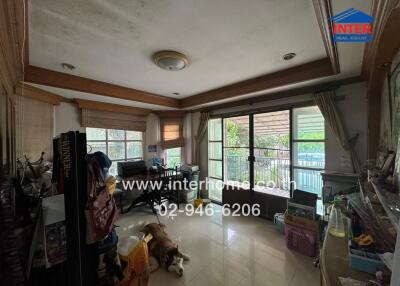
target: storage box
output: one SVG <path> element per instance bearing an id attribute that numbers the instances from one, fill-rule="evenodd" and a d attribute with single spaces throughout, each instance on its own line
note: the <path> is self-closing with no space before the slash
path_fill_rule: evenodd
<path id="1" fill-rule="evenodd" d="M 281 233 L 285 233 L 285 225 L 284 221 L 285 219 L 285 215 L 282 213 L 276 213 L 274 216 L 274 223 L 277 225 L 278 229 Z"/>
<path id="2" fill-rule="evenodd" d="M 185 190 L 183 193 L 183 202 L 186 203 L 192 203 L 196 197 L 197 196 L 197 192 L 194 190 Z"/>
<path id="3" fill-rule="evenodd" d="M 316 220 L 316 207 L 308 206 L 296 203 L 291 200 L 289 200 L 288 203 L 288 207 L 287 212 L 289 215 L 301 217 L 311 220 Z"/>
<path id="4" fill-rule="evenodd" d="M 312 220 L 301 217 L 291 215 L 287 213 L 286 212 L 284 219 L 285 224 L 288 224 L 295 227 L 299 227 L 319 234 L 320 230 L 320 223 L 319 216 L 317 216 L 317 220 Z"/>
<path id="5" fill-rule="evenodd" d="M 350 267 L 357 270 L 369 273 L 375 275 L 375 274 L 378 270 L 382 270 L 384 267 L 384 263 L 382 262 L 377 254 L 357 249 L 351 247 L 351 241 L 349 241 L 349 255 Z"/>
<path id="6" fill-rule="evenodd" d="M 351 222 L 348 225 L 348 239 L 349 237 L 348 243 L 349 259 L 350 267 L 357 270 L 369 273 L 374 275 L 378 270 L 382 270 L 384 268 L 384 264 L 376 253 L 371 252 L 361 248 L 356 248 L 352 242 L 354 236 L 351 227 Z"/>
<path id="7" fill-rule="evenodd" d="M 317 257 L 317 233 L 302 228 L 296 227 L 285 223 L 285 235 L 286 243 L 288 248 L 299 252 L 300 253 L 310 257 Z"/>

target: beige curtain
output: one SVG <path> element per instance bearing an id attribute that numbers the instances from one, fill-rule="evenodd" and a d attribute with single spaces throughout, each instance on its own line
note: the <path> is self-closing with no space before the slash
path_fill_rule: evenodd
<path id="1" fill-rule="evenodd" d="M 161 118 L 161 143 L 163 150 L 167 149 L 179 147 L 183 147 L 184 145 L 183 132 L 183 122 L 182 118 Z"/>
<path id="2" fill-rule="evenodd" d="M 358 174 L 360 171 L 360 163 L 357 155 L 354 149 L 354 145 L 348 137 L 345 130 L 341 119 L 336 107 L 335 100 L 335 91 L 332 90 L 313 94 L 313 99 L 316 104 L 319 108 L 324 118 L 326 123 L 328 124 L 335 135 L 339 143 L 343 148 L 349 156 L 352 164 L 353 172 Z"/>
<path id="3" fill-rule="evenodd" d="M 82 127 L 104 128 L 113 129 L 127 130 L 134 131 L 139 131 L 144 132 L 146 129 L 146 116 L 137 115 L 125 113 L 120 113 L 105 111 L 86 109 L 81 109 L 81 123 Z"/>
<path id="4" fill-rule="evenodd" d="M 194 136 L 195 150 L 195 157 L 193 163 L 195 164 L 199 164 L 200 162 L 200 143 L 204 137 L 207 131 L 208 123 L 210 116 L 208 112 L 204 112 L 200 114 L 200 119 L 196 135 Z"/>

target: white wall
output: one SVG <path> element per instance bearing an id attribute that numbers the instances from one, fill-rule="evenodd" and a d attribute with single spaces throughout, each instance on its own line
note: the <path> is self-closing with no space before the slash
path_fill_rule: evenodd
<path id="1" fill-rule="evenodd" d="M 58 136 L 62 133 L 70 131 L 76 131 L 85 132 L 85 128 L 81 127 L 80 118 L 80 113 L 78 108 L 76 104 L 63 102 L 59 105 L 56 105 L 54 109 L 54 136 Z"/>
<path id="2" fill-rule="evenodd" d="M 358 133 L 359 135 L 355 148 L 357 154 L 360 160 L 361 164 L 365 163 L 367 156 L 367 108 L 366 87 L 366 83 L 360 83 L 342 86 L 337 92 L 337 96 L 344 96 L 346 99 L 337 101 L 338 111 L 341 117 L 349 138 Z M 345 172 L 352 172 L 352 170 L 349 158 L 338 143 L 338 142 L 328 126 L 326 128 L 326 169 L 329 170 Z"/>

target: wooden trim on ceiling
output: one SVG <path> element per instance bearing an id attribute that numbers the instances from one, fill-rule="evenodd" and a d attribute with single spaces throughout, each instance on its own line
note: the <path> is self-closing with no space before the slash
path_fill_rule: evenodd
<path id="1" fill-rule="evenodd" d="M 337 88 L 343 85 L 353 84 L 354 83 L 363 82 L 364 80 L 361 76 L 357 76 L 338 80 L 325 83 L 307 86 L 288 90 L 267 94 L 234 101 L 202 108 L 197 109 L 190 111 L 193 112 L 199 111 L 202 112 L 208 112 L 219 109 L 250 105 L 261 102 L 265 102 L 279 99 L 292 97 L 317 92 L 322 90 L 329 89 Z"/>
<path id="2" fill-rule="evenodd" d="M 15 88 L 16 90 L 17 95 L 24 96 L 22 97 L 27 97 L 40 101 L 48 103 L 55 105 L 59 105 L 62 102 L 67 102 L 70 100 L 66 98 L 56 94 L 49 92 L 28 84 L 24 83 L 18 83 Z"/>
<path id="3" fill-rule="evenodd" d="M 95 101 L 79 99 L 74 99 L 80 109 L 87 109 L 105 111 L 120 113 L 125 113 L 144 116 L 147 115 L 152 112 L 152 110 L 143 108 L 133 107 L 114 104 L 106 103 Z"/>
<path id="4" fill-rule="evenodd" d="M 61 88 L 106 96 L 128 100 L 136 101 L 145 103 L 177 108 L 179 107 L 179 101 L 176 99 L 150 93 L 113 84 L 103 82 L 82 77 L 59 72 L 29 65 L 25 70 L 25 81 L 40 84 Z"/>
<path id="5" fill-rule="evenodd" d="M 336 44 L 333 40 L 333 28 L 331 19 L 332 15 L 332 11 L 331 4 L 330 0 L 313 0 L 314 9 L 320 29 L 326 52 L 331 62 L 333 74 L 340 74 L 340 66 L 337 48 Z"/>
<path id="6" fill-rule="evenodd" d="M 388 20 L 389 16 L 393 10 L 400 2 L 399 0 L 373 0 L 372 7 L 372 15 L 374 18 L 372 33 L 372 40 L 370 43 L 366 43 L 364 50 L 363 60 L 362 67 L 362 76 L 369 80 L 374 69 L 378 67 L 374 61 L 376 57 L 378 46 L 381 41 L 381 37 L 385 26 Z"/>
<path id="7" fill-rule="evenodd" d="M 383 85 L 390 72 L 391 64 L 393 59 L 400 49 L 400 37 L 398 36 L 400 24 L 400 6 L 388 12 L 382 12 L 388 15 L 384 25 L 381 30 L 375 52 L 373 52 L 374 56 L 369 60 L 371 65 L 368 69 L 369 77 L 367 91 L 368 102 L 367 106 L 368 120 L 368 159 L 375 159 L 378 150 L 380 138 L 381 108 L 381 101 Z"/>
<path id="8" fill-rule="evenodd" d="M 158 110 L 160 111 L 155 111 L 153 112 L 159 116 L 159 117 L 164 118 L 176 118 L 183 117 L 190 111 L 184 110 Z"/>
<path id="9" fill-rule="evenodd" d="M 268 74 L 233 84 L 195 95 L 181 99 L 181 108 L 185 108 L 203 104 L 234 97 L 261 91 L 286 85 L 296 83 L 321 77 L 329 76 L 333 74 L 329 57 L 319 60 L 293 67 L 288 69 Z"/>

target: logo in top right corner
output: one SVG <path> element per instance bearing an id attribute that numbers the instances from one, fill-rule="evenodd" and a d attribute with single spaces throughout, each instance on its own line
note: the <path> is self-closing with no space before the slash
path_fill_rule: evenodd
<path id="1" fill-rule="evenodd" d="M 333 40 L 336 42 L 370 42 L 372 39 L 372 29 L 373 17 L 361 11 L 357 10 L 353 8 L 350 8 L 330 18 L 333 22 Z"/>

